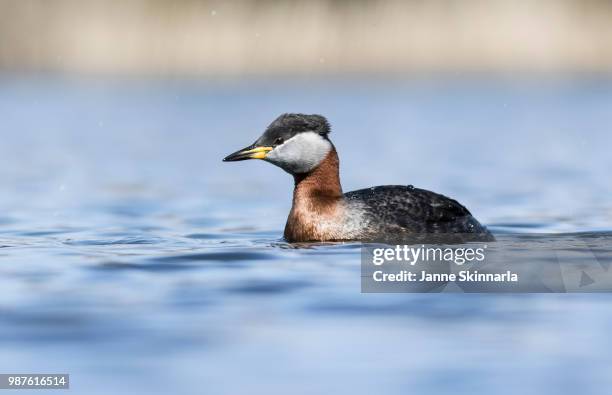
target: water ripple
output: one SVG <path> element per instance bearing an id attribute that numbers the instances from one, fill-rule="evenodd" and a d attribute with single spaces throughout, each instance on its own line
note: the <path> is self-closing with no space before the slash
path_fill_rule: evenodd
<path id="1" fill-rule="evenodd" d="M 140 264 L 136 263 L 120 262 L 105 262 L 91 267 L 92 270 L 113 272 L 118 271 L 132 271 L 130 270 L 149 272 L 171 272 L 195 269 L 198 266 L 181 263 L 144 263 Z"/>
<path id="2" fill-rule="evenodd" d="M 145 238 L 136 237 L 132 238 L 127 238 L 111 240 L 96 239 L 88 240 L 67 240 L 62 242 L 67 245 L 78 246 L 105 246 L 128 245 L 142 245 L 157 244 L 162 242 L 164 240 L 157 238 Z"/>
<path id="3" fill-rule="evenodd" d="M 153 261 L 163 262 L 186 261 L 246 261 L 269 260 L 274 260 L 279 258 L 276 255 L 268 253 L 249 251 L 227 251 L 223 252 L 218 252 L 196 253 L 174 255 L 155 258 L 152 258 Z"/>
<path id="4" fill-rule="evenodd" d="M 302 289 L 314 285 L 311 283 L 306 281 L 288 280 L 280 280 L 276 281 L 268 280 L 254 280 L 252 281 L 244 282 L 238 285 L 227 288 L 226 290 L 231 293 L 244 294 L 283 294 Z"/>

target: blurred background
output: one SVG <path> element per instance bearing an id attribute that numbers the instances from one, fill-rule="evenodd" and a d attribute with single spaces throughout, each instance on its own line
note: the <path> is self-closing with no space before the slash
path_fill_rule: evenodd
<path id="1" fill-rule="evenodd" d="M 502 295 L 360 294 L 360 243 L 294 246 L 280 238 L 291 203 L 292 178 L 264 161 L 221 163 L 222 157 L 253 142 L 273 119 L 283 112 L 321 113 L 329 118 L 341 162 L 341 178 L 345 191 L 385 184 L 411 184 L 451 196 L 467 206 L 498 238 L 488 249 L 506 254 L 509 264 L 555 265 L 559 256 L 577 257 L 569 263 L 586 268 L 596 260 L 605 271 L 612 261 L 612 154 L 612 2 L 600 0 L 498 0 L 324 1 L 0 0 L 0 373 L 71 373 L 71 393 L 188 394 L 292 393 L 405 394 L 407 390 L 423 394 L 601 394 L 612 385 L 610 356 L 612 320 L 609 295 Z"/>
<path id="2" fill-rule="evenodd" d="M 531 1 L 477 0 L 467 2 L 455 0 L 404 1 L 336 0 L 238 0 L 234 1 L 164 0 L 95 1 L 61 0 L 2 0 L 0 20 L 0 66 L 3 70 L 21 72 L 25 71 L 124 75 L 185 76 L 311 75 L 357 73 L 399 74 L 441 72 L 490 72 L 505 73 L 528 72 L 609 73 L 612 66 L 612 4 L 605 0 L 545 0 Z"/>

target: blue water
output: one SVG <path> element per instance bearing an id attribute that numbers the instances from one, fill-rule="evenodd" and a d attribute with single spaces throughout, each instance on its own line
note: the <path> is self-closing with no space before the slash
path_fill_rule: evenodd
<path id="1" fill-rule="evenodd" d="M 314 394 L 318 393 L 523 394 L 606 394 L 610 386 L 612 313 L 609 295 L 561 295 L 360 294 L 359 243 L 293 246 L 280 239 L 291 201 L 292 179 L 277 168 L 260 161 L 221 163 L 226 154 L 253 142 L 269 122 L 282 112 L 322 113 L 330 119 L 341 160 L 341 175 L 345 191 L 381 184 L 412 184 L 457 198 L 497 235 L 499 244 L 511 253 L 562 241 L 570 248 L 595 238 L 600 259 L 612 258 L 612 154 L 612 80 L 515 79 L 329 80 L 184 81 L 77 79 L 3 76 L 0 80 L 0 373 L 70 373 L 72 393 L 187 394 Z"/>

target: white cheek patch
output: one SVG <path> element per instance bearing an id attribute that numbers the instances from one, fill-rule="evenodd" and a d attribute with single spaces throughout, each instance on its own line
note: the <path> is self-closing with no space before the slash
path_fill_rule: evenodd
<path id="1" fill-rule="evenodd" d="M 310 171 L 320 164 L 332 148 L 331 143 L 317 133 L 313 132 L 304 132 L 298 134 L 275 148 L 266 156 L 266 160 L 280 167 L 286 171 L 293 174 L 299 174 L 306 173 Z"/>

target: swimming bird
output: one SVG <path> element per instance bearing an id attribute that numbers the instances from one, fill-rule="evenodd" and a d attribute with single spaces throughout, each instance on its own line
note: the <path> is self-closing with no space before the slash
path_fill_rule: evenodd
<path id="1" fill-rule="evenodd" d="M 339 174 L 339 160 L 337 152 L 329 137 L 331 126 L 324 116 L 289 113 L 280 116 L 270 124 L 262 135 L 252 144 L 225 157 L 223 161 L 240 161 L 250 159 L 260 159 L 276 165 L 293 176 L 295 182 L 292 205 L 284 231 L 284 238 L 290 242 L 346 241 L 381 242 L 447 242 L 486 241 L 494 239 L 490 232 L 475 219 L 467 209 L 456 201 L 445 196 L 409 185 L 396 185 L 378 186 L 354 191 L 343 194 Z"/>

